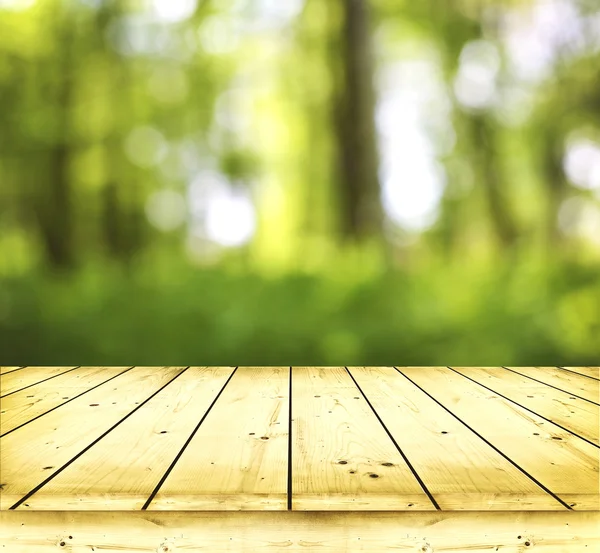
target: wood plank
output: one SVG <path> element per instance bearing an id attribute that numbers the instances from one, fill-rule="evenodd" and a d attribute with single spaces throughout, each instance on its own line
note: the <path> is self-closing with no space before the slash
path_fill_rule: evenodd
<path id="1" fill-rule="evenodd" d="M 74 369 L 74 366 L 56 367 L 47 366 L 43 367 L 28 367 L 27 370 L 22 370 L 6 373 L 0 379 L 0 397 L 4 397 L 17 391 L 36 384 L 47 379 L 58 376 L 58 375 Z"/>
<path id="2" fill-rule="evenodd" d="M 391 367 L 350 367 L 350 372 L 440 506 L 442 510 L 562 510 L 566 508 L 413 384 Z"/>
<path id="3" fill-rule="evenodd" d="M 590 366 L 586 367 L 560 367 L 568 371 L 575 372 L 588 377 L 600 380 L 600 367 L 593 367 Z"/>
<path id="4" fill-rule="evenodd" d="M 600 451 L 595 447 L 518 406 L 484 389 L 460 375 L 445 367 L 432 367 L 425 370 L 411 367 L 399 367 L 400 371 L 421 387 L 541 483 L 574 509 L 581 510 L 600 510 L 600 491 L 599 472 Z"/>
<path id="5" fill-rule="evenodd" d="M 130 417 L 27 500 L 28 507 L 19 508 L 37 510 L 140 510 L 143 506 L 194 429 L 233 371 L 233 367 L 191 367 Z"/>
<path id="6" fill-rule="evenodd" d="M 287 477 L 289 398 L 289 367 L 239 367 L 200 427 L 149 505 L 148 510 L 250 510 L 254 509 L 275 510 L 287 508 Z"/>
<path id="7" fill-rule="evenodd" d="M 78 395 L 126 370 L 128 367 L 82 367 L 82 368 L 62 374 L 53 379 L 46 381 L 10 395 L 5 398 L 0 399 L 0 436 L 63 404 Z"/>
<path id="8" fill-rule="evenodd" d="M 292 510 L 436 510 L 434 506 L 375 415 L 344 368 L 294 367 L 292 373 Z"/>
<path id="9" fill-rule="evenodd" d="M 135 367 L 135 368 L 83 396 L 0 439 L 0 483 L 4 486 L 0 497 L 0 509 L 8 509 L 46 479 L 51 476 L 130 412 L 182 371 L 184 367 Z"/>
<path id="10" fill-rule="evenodd" d="M 476 381 L 530 409 L 536 413 L 591 441 L 600 446 L 599 436 L 600 430 L 600 408 L 593 404 L 563 393 L 557 390 L 523 376 L 498 368 L 452 367 L 456 371 Z"/>
<path id="11" fill-rule="evenodd" d="M 579 396 L 600 405 L 600 383 L 576 374 L 561 370 L 555 367 L 506 367 L 509 369 L 520 374 L 533 378 L 544 383 L 555 387 L 572 396 Z"/>
<path id="12" fill-rule="evenodd" d="M 12 366 L 0 366 L 0 376 L 1 376 L 9 372 L 12 372 L 17 370 L 21 370 L 26 367 Z"/>
<path id="13" fill-rule="evenodd" d="M 505 553 L 521 553 L 530 549 L 544 553 L 589 553 L 600 550 L 600 512 L 451 512 L 382 513 L 334 512 L 201 512 L 192 514 L 177 512 L 124 512 L 120 513 L 0 511 L 0 550 L 12 553 L 51 553 L 62 550 L 78 553 L 115 551 L 120 553 L 229 552 L 253 552 L 269 551 L 337 553 L 399 551 L 413 553 L 488 553 L 498 551 Z"/>

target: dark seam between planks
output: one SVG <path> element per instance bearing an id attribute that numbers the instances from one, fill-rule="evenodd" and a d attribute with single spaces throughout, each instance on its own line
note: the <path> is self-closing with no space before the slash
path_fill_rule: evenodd
<path id="1" fill-rule="evenodd" d="M 236 372 L 239 367 L 236 366 L 210 405 L 190 435 L 177 455 L 144 504 L 141 509 L 142 511 L 146 510 L 158 492 L 160 488 L 164 483 L 180 458 L 189 444 L 190 443 L 205 419 Z"/>
<path id="2" fill-rule="evenodd" d="M 49 413 L 62 406 L 63 406 L 72 401 L 108 382 L 122 375 L 135 367 L 131 366 L 120 373 L 92 387 L 87 390 L 52 408 L 45 412 L 40 414 L 33 418 L 6 432 L 4 434 L 0 434 L 0 438 L 4 437 L 13 432 Z"/>
<path id="3" fill-rule="evenodd" d="M 537 416 L 551 423 L 565 431 L 584 441 L 597 448 L 600 449 L 600 445 L 598 445 L 584 437 L 571 430 L 552 420 L 540 414 L 512 399 L 475 380 L 468 376 L 461 373 L 462 372 L 457 371 L 451 367 L 446 367 L 458 374 L 470 380 L 476 384 L 505 399 L 528 411 Z"/>
<path id="4" fill-rule="evenodd" d="M 13 510 L 18 507 L 30 497 L 36 493 L 51 480 L 59 474 L 100 441 L 103 438 L 158 394 L 176 379 L 188 370 L 190 367 L 186 367 L 170 380 L 130 412 L 100 436 L 87 446 L 59 469 L 34 488 L 12 506 L 8 510 Z"/>
<path id="5" fill-rule="evenodd" d="M 436 509 L 441 512 L 441 508 L 416 471 L 385 424 L 351 373 L 348 367 L 344 367 L 358 389 L 377 418 L 391 440 L 399 452 L 414 476 Z"/>
<path id="6" fill-rule="evenodd" d="M 42 380 L 29 385 L 17 390 L 8 393 L 4 395 L 0 396 L 0 398 L 3 398 L 13 394 L 29 388 L 47 381 L 77 369 L 82 367 L 80 366 L 76 366 L 72 368 L 60 373 L 54 375 Z"/>
<path id="7" fill-rule="evenodd" d="M 595 380 L 599 382 L 600 382 L 600 378 L 598 378 L 584 374 L 568 369 L 567 368 L 558 366 L 557 368 L 564 371 L 583 377 Z"/>
<path id="8" fill-rule="evenodd" d="M 464 421 L 429 393 L 396 367 L 394 367 L 397 371 L 414 385 L 422 391 L 472 432 L 476 435 L 525 475 L 533 481 L 537 485 L 561 504 L 569 510 L 574 510 L 569 505 L 548 488 L 531 475 L 523 468 L 490 442 Z"/>
<path id="9" fill-rule="evenodd" d="M 586 401 L 595 405 L 600 406 L 600 403 L 598 403 L 578 395 L 575 393 L 565 390 L 532 377 L 509 368 L 510 367 L 503 366 L 501 367 L 505 369 L 525 377 L 545 385 L 553 388 L 562 392 L 578 398 L 584 401 Z"/>
<path id="10" fill-rule="evenodd" d="M 0 374 L 0 378 L 8 374 L 10 374 L 17 371 L 21 370 L 25 368 L 27 368 L 27 366 L 20 366 L 10 371 L 8 371 L 4 373 Z"/>
<path id="11" fill-rule="evenodd" d="M 292 495 L 293 491 L 292 486 L 292 366 L 289 366 L 289 387 L 288 394 L 289 392 L 288 425 L 288 463 L 287 486 L 287 510 L 292 511 Z"/>

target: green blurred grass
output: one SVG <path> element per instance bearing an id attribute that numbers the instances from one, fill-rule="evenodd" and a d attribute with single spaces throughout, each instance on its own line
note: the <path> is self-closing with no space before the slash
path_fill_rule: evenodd
<path id="1" fill-rule="evenodd" d="M 0 348 L 4 364 L 159 365 L 512 365 L 597 365 L 600 358 L 600 280 L 595 267 L 577 264 L 541 265 L 507 261 L 485 268 L 439 266 L 404 272 L 384 272 L 361 280 L 334 269 L 319 276 L 297 273 L 273 278 L 222 267 L 199 270 L 182 264 L 160 273 L 150 266 L 128 272 L 105 266 L 92 266 L 68 277 L 42 278 L 33 274 L 3 281 L 0 290 Z"/>

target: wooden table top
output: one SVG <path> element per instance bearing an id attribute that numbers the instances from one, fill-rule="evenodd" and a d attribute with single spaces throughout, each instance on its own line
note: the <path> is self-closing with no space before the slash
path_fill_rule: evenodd
<path id="1" fill-rule="evenodd" d="M 0 367 L 0 509 L 34 510 L 303 511 L 600 511 L 599 443 L 600 367 L 134 367 Z"/>

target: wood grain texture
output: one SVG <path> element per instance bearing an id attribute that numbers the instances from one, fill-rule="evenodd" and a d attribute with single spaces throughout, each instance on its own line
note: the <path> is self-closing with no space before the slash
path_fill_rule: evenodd
<path id="1" fill-rule="evenodd" d="M 506 400 L 490 392 L 447 368 L 431 367 L 426 370 L 403 366 L 400 371 L 430 394 L 521 467 L 573 508 L 579 510 L 600 510 L 599 452 L 597 448 Z"/>
<path id="2" fill-rule="evenodd" d="M 433 505 L 379 421 L 344 368 L 293 367 L 292 379 L 292 510 L 436 510 Z"/>
<path id="3" fill-rule="evenodd" d="M 233 367 L 191 367 L 125 421 L 27 500 L 28 508 L 21 505 L 21 509 L 46 510 L 139 510 L 150 496 L 163 475 L 233 371 Z"/>
<path id="4" fill-rule="evenodd" d="M 62 374 L 53 379 L 46 381 L 10 395 L 0 400 L 0 436 L 60 405 L 91 388 L 125 371 L 128 367 L 82 367 L 78 369 Z"/>
<path id="5" fill-rule="evenodd" d="M 253 510 L 278 510 L 287 508 L 287 474 L 289 402 L 289 367 L 239 367 L 150 504 L 147 510 Z"/>
<path id="6" fill-rule="evenodd" d="M 349 367 L 350 372 L 440 506 L 442 510 L 566 510 L 563 506 L 487 444 L 392 367 Z"/>
<path id="7" fill-rule="evenodd" d="M 501 368 L 451 367 L 456 371 L 478 382 L 552 421 L 599 445 L 600 421 L 600 407 L 564 393 L 528 378 Z"/>
<path id="8" fill-rule="evenodd" d="M 514 513 L 508 512 L 398 513 L 315 512 L 131 512 L 109 513 L 77 512 L 38 512 L 0 511 L 0 550 L 12 553 L 51 553 L 62 550 L 74 553 L 107 552 L 131 553 L 220 552 L 254 552 L 267 551 L 341 553 L 398 551 L 410 553 L 488 553 L 498 551 L 504 553 L 521 553 L 531 550 L 544 553 L 591 553 L 600 549 L 600 513 L 580 512 L 532 512 Z"/>
<path id="9" fill-rule="evenodd" d="M 10 372 L 3 374 L 0 378 L 0 397 L 4 397 L 17 391 L 68 371 L 74 368 L 73 366 L 61 367 L 52 367 L 27 367 L 27 369 Z"/>
<path id="10" fill-rule="evenodd" d="M 0 376 L 1 376 L 9 372 L 12 372 L 18 370 L 22 370 L 22 368 L 17 366 L 0 366 Z"/>
<path id="11" fill-rule="evenodd" d="M 136 367 L 130 371 L 99 387 L 65 406 L 42 417 L 0 439 L 0 482 L 3 488 L 0 497 L 0 509 L 7 509 L 67 463 L 141 403 L 182 371 L 183 367 Z"/>
<path id="12" fill-rule="evenodd" d="M 574 372 L 589 377 L 600 380 L 600 367 L 561 367 L 568 371 Z"/>
<path id="13" fill-rule="evenodd" d="M 555 367 L 508 367 L 508 369 L 537 380 L 560 389 L 567 394 L 579 396 L 600 405 L 600 381 L 595 381 L 580 375 L 561 370 Z"/>

